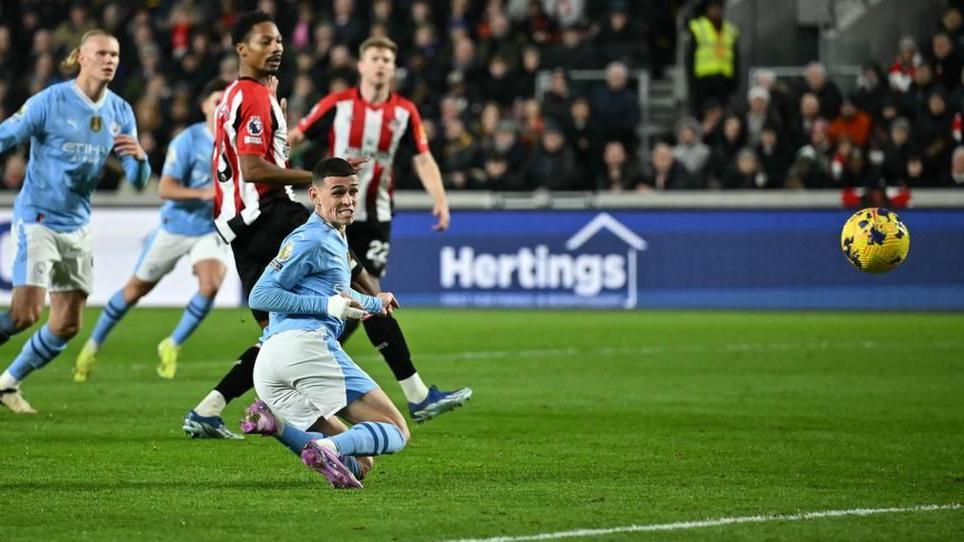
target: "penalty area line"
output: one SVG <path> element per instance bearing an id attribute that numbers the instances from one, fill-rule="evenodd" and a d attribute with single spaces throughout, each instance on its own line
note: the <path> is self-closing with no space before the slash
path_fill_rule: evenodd
<path id="1" fill-rule="evenodd" d="M 793 514 L 742 516 L 646 525 L 635 525 L 620 527 L 596 529 L 583 529 L 515 536 L 502 536 L 486 538 L 452 539 L 443 542 L 516 542 L 550 540 L 569 538 L 587 538 L 620 533 L 669 531 L 756 523 L 802 521 L 826 518 L 851 517 L 860 517 L 877 515 L 954 510 L 964 509 L 963 504 L 954 503 L 950 504 L 931 504 L 906 507 L 872 508 L 861 508 L 842 510 L 828 510 Z"/>

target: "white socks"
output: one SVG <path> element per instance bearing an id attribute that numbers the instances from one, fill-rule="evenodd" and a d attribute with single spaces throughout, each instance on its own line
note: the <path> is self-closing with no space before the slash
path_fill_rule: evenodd
<path id="1" fill-rule="evenodd" d="M 419 404 L 427 398 L 429 390 L 423 382 L 417 372 L 411 376 L 403 380 L 400 380 L 399 383 L 408 402 Z"/>
<path id="2" fill-rule="evenodd" d="M 197 414 L 204 417 L 219 416 L 225 407 L 226 405 L 226 401 L 219 391 L 212 390 L 194 409 Z"/>
<path id="3" fill-rule="evenodd" d="M 0 377 L 0 390 L 7 389 L 16 388 L 20 382 L 14 378 L 7 369 Z"/>

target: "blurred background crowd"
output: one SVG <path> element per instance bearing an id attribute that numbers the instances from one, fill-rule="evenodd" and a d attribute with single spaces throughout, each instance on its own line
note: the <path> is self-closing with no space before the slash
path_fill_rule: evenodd
<path id="1" fill-rule="evenodd" d="M 895 37 L 894 58 L 867 62 L 852 90 L 844 93 L 817 61 L 806 67 L 803 77 L 787 79 L 767 70 L 753 70 L 748 84 L 739 84 L 739 28 L 727 22 L 724 2 L 709 0 L 696 7 L 678 32 L 679 0 L 355 0 L 293 1 L 63 2 L 59 1 L 0 2 L 0 118 L 7 118 L 31 95 L 72 75 L 59 71 L 59 63 L 87 29 L 100 26 L 119 37 L 122 63 L 112 89 L 133 104 L 142 141 L 155 171 L 160 171 L 168 141 L 185 126 L 201 119 L 196 93 L 211 78 L 235 79 L 238 68 L 229 30 L 237 12 L 255 8 L 274 14 L 286 42 L 279 95 L 288 97 L 289 126 L 296 122 L 325 94 L 355 84 L 356 47 L 369 35 L 386 35 L 399 44 L 397 89 L 418 104 L 434 151 L 449 190 L 552 191 L 611 191 L 697 189 L 855 188 L 880 187 L 898 191 L 916 186 L 964 186 L 964 150 L 960 145 L 964 32 L 961 2 L 950 0 L 927 35 Z M 673 128 L 664 133 L 646 129 L 640 76 L 659 81 L 676 62 L 677 42 L 688 44 L 684 60 L 689 92 Z M 16 190 L 22 182 L 26 154 L 21 147 L 2 156 L 2 189 Z M 418 188 L 406 159 L 397 160 L 396 188 Z M 310 165 L 318 149 L 298 148 L 292 157 L 293 165 Z M 119 168 L 107 168 L 101 190 L 116 190 L 120 182 Z"/>

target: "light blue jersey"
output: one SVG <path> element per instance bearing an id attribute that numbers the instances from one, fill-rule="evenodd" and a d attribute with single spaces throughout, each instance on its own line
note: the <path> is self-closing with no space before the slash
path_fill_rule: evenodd
<path id="1" fill-rule="evenodd" d="M 351 279 L 348 246 L 344 235 L 326 222 L 317 213 L 313 213 L 306 223 L 296 229 L 285 239 L 277 256 L 267 267 L 251 292 L 249 303 L 253 309 L 269 311 L 269 326 L 264 330 L 263 340 L 277 333 L 290 330 L 313 330 L 325 326 L 331 337 L 338 338 L 344 327 L 344 321 L 327 313 L 328 298 L 347 291 L 367 312 L 376 313 L 382 309 L 380 299 L 348 290 Z"/>
<path id="2" fill-rule="evenodd" d="M 108 89 L 98 102 L 93 102 L 70 80 L 47 88 L 29 99 L 19 111 L 0 125 L 0 152 L 30 139 L 31 145 L 25 181 L 16 199 L 14 210 L 15 219 L 27 224 L 40 223 L 56 232 L 71 232 L 88 223 L 90 214 L 90 197 L 101 177 L 104 164 L 114 145 L 114 135 L 125 134 L 138 138 L 135 120 L 131 105 Z M 148 161 L 139 162 L 132 156 L 120 158 L 129 181 L 139 188 L 146 183 L 151 173 Z"/>
<path id="3" fill-rule="evenodd" d="M 205 122 L 199 122 L 186 128 L 171 141 L 161 175 L 175 178 L 185 187 L 195 189 L 209 188 L 212 183 L 212 169 L 213 137 Z M 213 201 L 196 200 L 168 200 L 161 208 L 161 227 L 171 233 L 189 236 L 199 236 L 215 231 L 213 220 Z"/>

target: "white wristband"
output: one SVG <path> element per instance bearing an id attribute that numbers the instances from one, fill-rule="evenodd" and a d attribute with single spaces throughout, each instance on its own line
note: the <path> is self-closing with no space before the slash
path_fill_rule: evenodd
<path id="1" fill-rule="evenodd" d="M 351 319 L 360 319 L 364 316 L 365 311 L 361 309 L 350 307 L 352 301 L 350 298 L 339 295 L 334 295 L 329 297 L 327 304 L 327 310 L 328 314 L 342 320 Z"/>

